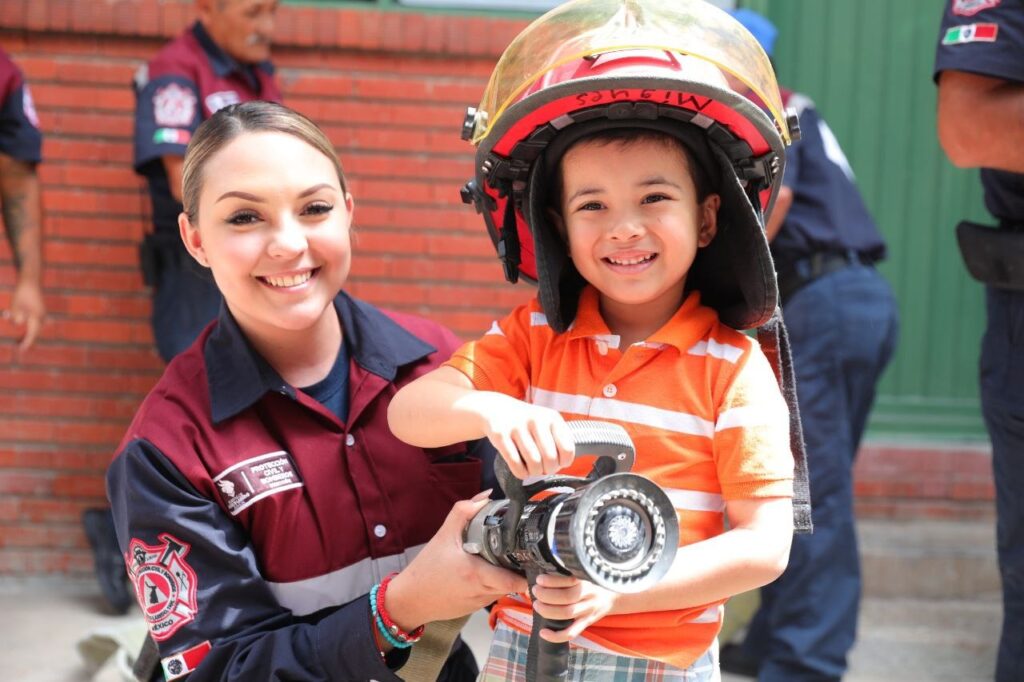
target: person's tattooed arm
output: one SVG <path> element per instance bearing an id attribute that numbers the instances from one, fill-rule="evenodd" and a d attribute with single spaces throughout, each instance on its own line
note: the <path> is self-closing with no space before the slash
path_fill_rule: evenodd
<path id="1" fill-rule="evenodd" d="M 34 342 L 42 325 L 45 309 L 42 293 L 42 214 L 39 181 L 34 164 L 21 161 L 0 153 L 0 209 L 7 238 L 18 274 L 17 281 L 9 311 L 4 311 L 4 316 L 9 317 L 20 327 L 24 326 L 24 331 L 18 341 L 19 354 L 27 350 Z"/>

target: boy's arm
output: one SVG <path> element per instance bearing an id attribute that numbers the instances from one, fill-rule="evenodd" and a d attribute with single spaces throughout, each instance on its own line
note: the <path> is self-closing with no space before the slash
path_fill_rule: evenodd
<path id="1" fill-rule="evenodd" d="M 508 464 L 512 474 L 520 478 L 552 474 L 571 463 L 574 456 L 573 438 L 558 411 L 532 405 L 499 392 L 477 390 L 466 375 L 452 367 L 442 366 L 406 385 L 391 400 L 388 410 L 389 425 L 396 438 L 419 447 L 440 447 L 454 443 L 487 437 Z"/>
<path id="2" fill-rule="evenodd" d="M 766 584 L 778 577 L 786 567 L 793 532 L 791 499 L 786 497 L 734 500 L 726 503 L 731 529 L 723 534 L 679 548 L 670 571 L 655 587 L 638 594 L 617 594 L 591 584 L 562 576 L 540 576 L 534 591 L 536 612 L 549 619 L 576 620 L 570 627 L 558 632 L 544 631 L 545 639 L 555 642 L 569 641 L 598 619 L 606 615 L 683 609 L 719 601 Z"/>

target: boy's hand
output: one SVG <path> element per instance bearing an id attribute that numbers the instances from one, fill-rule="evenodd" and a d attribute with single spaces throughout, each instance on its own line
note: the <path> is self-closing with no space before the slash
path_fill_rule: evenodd
<path id="1" fill-rule="evenodd" d="M 507 463 L 512 474 L 521 479 L 533 476 L 552 475 L 572 463 L 575 455 L 575 442 L 566 422 L 556 410 L 537 406 L 498 393 L 482 392 L 473 399 L 478 405 L 479 413 L 484 421 L 483 428 L 484 434 Z"/>
<path id="2" fill-rule="evenodd" d="M 568 642 L 578 636 L 589 626 L 612 611 L 618 597 L 616 593 L 586 581 L 582 581 L 574 577 L 554 574 L 543 574 L 538 577 L 533 591 L 535 612 L 550 620 L 573 620 L 572 624 L 564 630 L 556 631 L 546 628 L 540 631 L 541 637 L 549 642 L 558 643 Z"/>

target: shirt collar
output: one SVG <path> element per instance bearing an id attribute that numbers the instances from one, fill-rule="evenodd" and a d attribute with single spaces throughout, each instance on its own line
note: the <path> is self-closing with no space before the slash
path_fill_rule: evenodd
<path id="1" fill-rule="evenodd" d="M 251 346 L 226 305 L 222 304 L 217 324 L 211 332 L 204 346 L 204 353 L 213 422 L 218 424 L 249 408 L 269 392 L 277 392 L 296 400 L 296 389 L 288 384 Z M 434 353 L 437 349 L 418 338 L 371 305 L 354 299 L 342 292 L 334 299 L 334 306 L 341 320 L 351 357 L 362 368 L 389 381 L 394 380 L 399 368 Z"/>
<path id="2" fill-rule="evenodd" d="M 717 315 L 714 310 L 701 304 L 699 291 L 691 291 L 671 319 L 650 337 L 646 341 L 649 345 L 668 344 L 677 348 L 682 352 L 686 352 L 709 332 L 717 319 Z M 592 338 L 605 341 L 610 337 L 617 338 L 609 329 L 600 312 L 598 291 L 588 284 L 581 293 L 576 317 L 569 332 L 571 338 Z"/>
<path id="3" fill-rule="evenodd" d="M 192 27 L 192 31 L 196 39 L 207 55 L 217 76 L 223 78 L 232 73 L 236 72 L 244 76 L 248 73 L 246 68 L 221 48 L 212 38 L 201 22 L 197 20 Z M 274 71 L 273 64 L 267 59 L 255 65 L 269 75 L 273 75 Z"/>

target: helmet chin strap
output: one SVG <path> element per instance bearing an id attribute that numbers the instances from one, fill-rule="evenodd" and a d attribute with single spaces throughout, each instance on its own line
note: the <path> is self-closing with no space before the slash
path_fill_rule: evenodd
<path id="1" fill-rule="evenodd" d="M 795 375 L 788 334 L 782 318 L 782 310 L 778 306 L 769 321 L 757 329 L 757 339 L 775 374 L 789 409 L 790 423 L 790 447 L 794 460 L 794 484 L 793 513 L 794 533 L 813 533 L 807 459 L 797 399 Z"/>
<path id="2" fill-rule="evenodd" d="M 505 276 L 508 282 L 517 283 L 519 276 L 519 266 L 521 261 L 517 222 L 515 210 L 515 204 L 511 182 L 505 183 L 504 192 L 507 199 L 498 242 L 496 247 L 499 258 L 502 262 Z"/>

